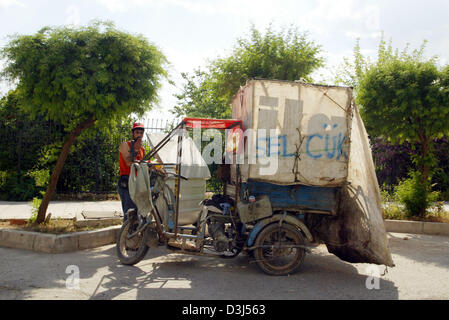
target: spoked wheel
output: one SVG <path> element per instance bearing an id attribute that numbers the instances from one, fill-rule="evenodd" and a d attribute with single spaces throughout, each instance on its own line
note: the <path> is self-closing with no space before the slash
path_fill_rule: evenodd
<path id="1" fill-rule="evenodd" d="M 304 238 L 300 231 L 295 227 L 288 224 L 283 224 L 280 228 L 277 223 L 268 226 L 262 230 L 256 241 L 255 246 L 262 246 L 254 250 L 254 257 L 260 269 L 264 272 L 270 275 L 281 276 L 291 274 L 297 271 L 304 260 L 306 252 L 305 248 L 297 247 L 295 246 L 304 246 L 305 242 Z"/>
<path id="2" fill-rule="evenodd" d="M 128 239 L 128 236 L 136 232 L 139 224 L 137 219 L 134 217 L 130 217 L 123 225 L 120 231 L 118 236 L 116 245 L 118 257 L 121 263 L 127 265 L 133 265 L 141 261 L 145 256 L 149 249 L 149 248 L 146 244 L 146 234 L 145 230 L 132 237 Z"/>

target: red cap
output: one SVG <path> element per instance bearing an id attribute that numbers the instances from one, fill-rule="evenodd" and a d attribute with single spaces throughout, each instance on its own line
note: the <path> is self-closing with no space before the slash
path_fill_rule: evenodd
<path id="1" fill-rule="evenodd" d="M 145 128 L 143 124 L 141 123 L 134 123 L 132 129 L 133 130 L 138 129 L 142 129 L 144 130 Z"/>

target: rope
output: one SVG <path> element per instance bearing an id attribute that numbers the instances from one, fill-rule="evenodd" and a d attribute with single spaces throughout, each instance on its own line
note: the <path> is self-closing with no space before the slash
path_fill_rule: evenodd
<path id="1" fill-rule="evenodd" d="M 301 155 L 300 151 L 302 146 L 305 139 L 305 137 L 302 137 L 301 133 L 299 128 L 295 129 L 298 131 L 300 144 L 295 144 L 296 148 L 294 164 L 292 171 L 292 172 L 295 176 L 295 182 L 300 182 L 298 177 L 302 178 L 304 182 L 305 182 L 309 184 L 311 183 L 300 173 L 299 168 L 299 163 L 301 160 Z"/>
<path id="2" fill-rule="evenodd" d="M 338 106 L 344 111 L 346 112 L 348 111 L 344 108 L 342 106 L 329 96 L 327 95 L 327 91 L 323 93 L 324 95 L 325 96 L 333 102 Z"/>

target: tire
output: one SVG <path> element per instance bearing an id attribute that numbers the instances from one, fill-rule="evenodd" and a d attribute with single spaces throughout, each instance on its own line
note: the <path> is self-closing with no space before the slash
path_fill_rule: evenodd
<path id="1" fill-rule="evenodd" d="M 134 265 L 141 261 L 145 256 L 150 248 L 146 245 L 147 241 L 147 235 L 148 233 L 144 231 L 132 238 L 127 240 L 126 238 L 128 234 L 130 234 L 129 230 L 131 225 L 135 228 L 138 223 L 136 219 L 129 218 L 122 226 L 117 238 L 116 244 L 117 254 L 119 259 L 122 264 L 127 265 Z M 127 250 L 127 248 L 131 249 L 133 250 Z"/>
<path id="2" fill-rule="evenodd" d="M 274 276 L 285 276 L 297 272 L 305 258 L 306 252 L 305 248 L 256 248 L 253 252 L 258 266 L 264 273 Z M 270 245 L 275 245 L 279 243 L 279 236 L 281 236 L 281 243 L 289 245 L 305 245 L 304 235 L 296 227 L 289 224 L 284 224 L 280 228 L 277 222 L 269 225 L 262 230 L 256 240 L 255 246 Z M 284 264 L 282 263 L 287 255 L 292 256 L 289 262 Z"/>

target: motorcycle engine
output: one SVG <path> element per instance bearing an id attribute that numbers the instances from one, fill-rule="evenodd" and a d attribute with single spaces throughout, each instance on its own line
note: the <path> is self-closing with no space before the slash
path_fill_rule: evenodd
<path id="1" fill-rule="evenodd" d="M 235 237 L 235 233 L 232 228 L 231 207 L 234 206 L 234 201 L 229 196 L 219 195 L 214 195 L 211 199 L 203 201 L 202 203 L 207 211 L 207 222 L 209 234 L 212 238 L 215 251 L 220 252 L 231 251 L 233 246 L 232 244 Z"/>
<path id="2" fill-rule="evenodd" d="M 225 231 L 225 224 L 221 222 L 211 222 L 208 224 L 209 230 L 209 232 L 213 239 L 213 241 L 214 249 L 218 252 L 223 252 L 229 249 L 229 244 L 231 240 L 226 236 Z"/>

